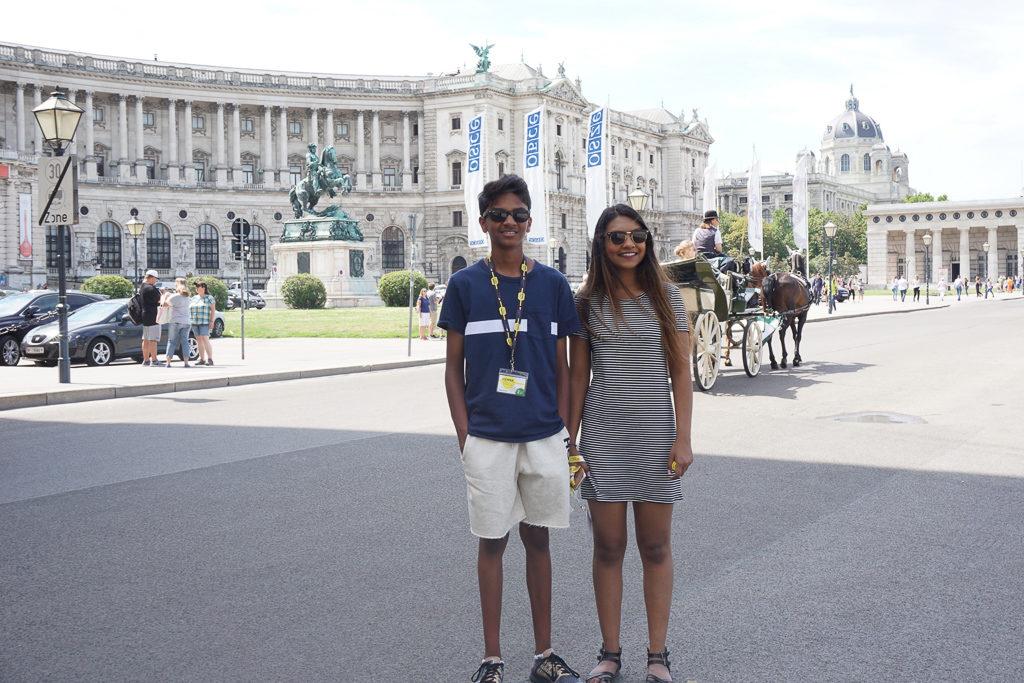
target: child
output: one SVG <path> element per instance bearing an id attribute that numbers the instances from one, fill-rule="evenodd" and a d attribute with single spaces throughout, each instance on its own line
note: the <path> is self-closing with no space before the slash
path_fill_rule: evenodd
<path id="1" fill-rule="evenodd" d="M 551 648 L 551 566 L 548 527 L 565 528 L 569 525 L 569 491 L 568 434 L 564 425 L 568 407 L 567 337 L 580 328 L 568 282 L 560 273 L 524 256 L 523 245 L 530 227 L 530 196 L 525 180 L 510 174 L 487 184 L 479 196 L 481 226 L 490 239 L 490 256 L 454 274 L 449 281 L 438 326 L 448 331 L 445 379 L 448 401 L 459 443 L 467 484 L 471 531 L 479 538 L 478 566 L 485 649 L 483 661 L 472 680 L 487 683 L 502 683 L 504 670 L 499 638 L 502 595 L 502 558 L 511 528 L 518 524 L 527 559 L 526 579 L 532 612 L 536 653 L 529 680 L 533 683 L 579 683 L 578 675 Z"/>

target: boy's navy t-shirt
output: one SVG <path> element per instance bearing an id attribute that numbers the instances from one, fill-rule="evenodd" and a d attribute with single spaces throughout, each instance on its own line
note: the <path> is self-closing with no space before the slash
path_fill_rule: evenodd
<path id="1" fill-rule="evenodd" d="M 515 370 L 529 373 L 525 398 L 497 392 L 499 370 L 509 369 L 510 353 L 489 268 L 484 259 L 453 274 L 449 280 L 438 326 L 464 335 L 464 346 L 468 434 L 502 442 L 527 442 L 549 437 L 559 432 L 564 425 L 558 411 L 556 385 L 556 362 L 557 340 L 571 335 L 581 328 L 569 285 L 562 273 L 536 262 L 526 277 L 522 320 L 515 350 Z M 500 293 L 505 306 L 510 331 L 514 332 L 521 278 L 498 275 Z"/>

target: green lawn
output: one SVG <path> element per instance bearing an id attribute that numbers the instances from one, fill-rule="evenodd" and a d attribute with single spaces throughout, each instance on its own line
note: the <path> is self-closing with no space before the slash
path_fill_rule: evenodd
<path id="1" fill-rule="evenodd" d="M 315 310 L 267 309 L 245 311 L 245 337 L 262 338 L 297 337 L 391 338 L 404 338 L 408 335 L 409 309 L 405 307 L 356 307 Z M 226 311 L 225 337 L 241 337 L 240 311 Z M 413 336 L 418 335 L 417 321 L 414 317 Z"/>

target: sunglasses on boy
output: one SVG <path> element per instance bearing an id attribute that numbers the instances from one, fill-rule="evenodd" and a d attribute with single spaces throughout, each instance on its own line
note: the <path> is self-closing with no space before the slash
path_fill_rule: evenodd
<path id="1" fill-rule="evenodd" d="M 510 211 L 498 208 L 492 208 L 485 212 L 485 216 L 497 223 L 504 223 L 510 214 L 513 218 L 516 223 L 526 223 L 530 218 L 530 213 L 528 209 L 524 208 L 520 208 Z"/>
<path id="2" fill-rule="evenodd" d="M 649 236 L 649 230 L 642 228 L 638 228 L 630 231 L 610 231 L 605 233 L 606 238 L 616 245 L 621 245 L 625 243 L 627 237 L 631 238 L 634 244 L 640 244 L 645 242 Z"/>

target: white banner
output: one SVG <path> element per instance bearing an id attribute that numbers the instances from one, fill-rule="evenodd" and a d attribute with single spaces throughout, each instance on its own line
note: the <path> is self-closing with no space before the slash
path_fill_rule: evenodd
<path id="1" fill-rule="evenodd" d="M 480 213 L 478 197 L 482 190 L 485 183 L 484 176 L 484 157 L 483 153 L 484 135 L 484 117 L 482 114 L 470 119 L 467 130 L 467 166 L 463 182 L 468 224 L 468 239 L 470 248 L 480 248 L 486 246 L 486 237 L 479 223 Z"/>
<path id="2" fill-rule="evenodd" d="M 759 163 L 755 157 L 752 164 L 748 180 L 747 191 L 748 198 L 747 205 L 748 229 L 748 239 L 751 246 L 759 252 L 763 252 L 763 234 L 761 208 L 761 188 L 759 168 Z"/>
<path id="3" fill-rule="evenodd" d="M 706 213 L 709 210 L 717 210 L 718 198 L 717 188 L 715 179 L 716 165 L 709 163 L 705 170 L 703 180 L 704 185 L 703 192 L 703 209 Z"/>
<path id="4" fill-rule="evenodd" d="M 545 159 L 544 150 L 546 141 L 544 135 L 545 109 L 543 105 L 525 115 L 524 136 L 524 168 L 523 177 L 528 187 L 532 202 L 531 212 L 532 222 L 528 238 L 530 244 L 546 244 L 549 234 L 546 214 Z"/>
<path id="5" fill-rule="evenodd" d="M 607 109 L 602 107 L 590 114 L 589 129 L 587 143 L 586 187 L 586 216 L 588 237 L 593 238 L 597 221 L 608 205 L 607 180 L 607 147 L 608 129 L 606 117 Z"/>
<path id="6" fill-rule="evenodd" d="M 32 260 L 32 195 L 28 193 L 18 195 L 19 199 L 19 246 L 18 255 L 20 259 Z"/>
<path id="7" fill-rule="evenodd" d="M 808 157 L 805 155 L 800 158 L 795 173 L 793 184 L 793 203 L 792 207 L 793 215 L 792 219 L 795 245 L 800 250 L 808 250 L 808 207 L 807 174 Z"/>

